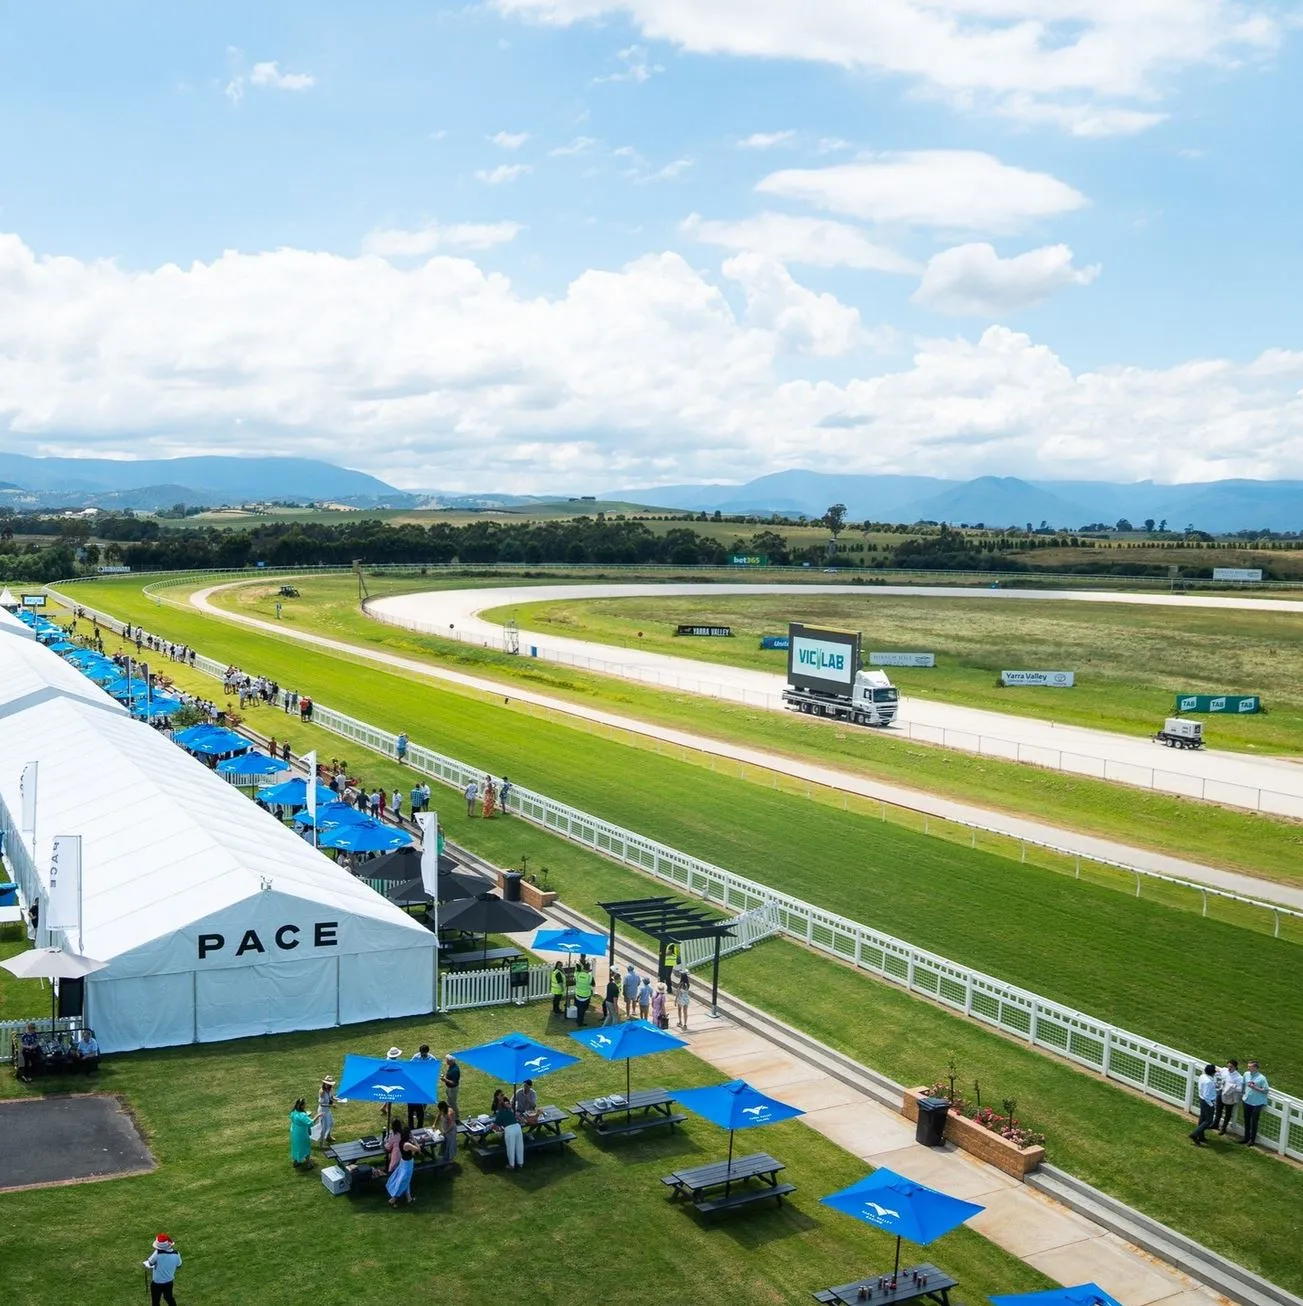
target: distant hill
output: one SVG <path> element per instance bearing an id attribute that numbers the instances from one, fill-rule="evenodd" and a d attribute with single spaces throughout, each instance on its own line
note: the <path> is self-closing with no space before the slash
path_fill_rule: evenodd
<path id="1" fill-rule="evenodd" d="M 25 507 L 91 506 L 145 510 L 168 507 L 178 502 L 199 506 L 280 498 L 304 501 L 326 499 L 365 506 L 410 506 L 416 499 L 372 476 L 313 459 L 204 456 L 159 460 L 131 460 L 42 458 L 0 452 L 0 504 Z"/>
<path id="2" fill-rule="evenodd" d="M 1014 477 L 982 477 L 966 481 L 899 475 L 844 475 L 793 470 L 763 476 L 743 484 L 683 485 L 613 491 L 603 497 L 648 502 L 693 511 L 821 516 L 832 503 L 846 503 L 850 519 L 905 523 L 926 520 L 999 526 L 1047 525 L 1070 530 L 1098 522 L 1112 524 L 1124 518 L 1138 526 L 1149 517 L 1179 531 L 1189 524 L 1212 533 L 1259 529 L 1281 531 L 1303 530 L 1303 482 L 1233 480 L 1170 486 L 1153 482 L 1029 481 Z"/>

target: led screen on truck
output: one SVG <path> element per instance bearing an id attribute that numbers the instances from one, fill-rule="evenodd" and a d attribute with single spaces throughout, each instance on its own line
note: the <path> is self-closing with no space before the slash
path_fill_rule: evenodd
<path id="1" fill-rule="evenodd" d="M 789 627 L 788 681 L 793 687 L 849 696 L 860 664 L 860 633 L 812 628 L 793 623 Z"/>

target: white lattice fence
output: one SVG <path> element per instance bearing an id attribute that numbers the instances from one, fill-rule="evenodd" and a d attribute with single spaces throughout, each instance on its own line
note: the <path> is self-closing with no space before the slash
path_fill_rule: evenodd
<path id="1" fill-rule="evenodd" d="M 522 996 L 529 1002 L 550 996 L 551 967 L 540 964 L 529 967 L 529 983 L 526 987 L 513 989 L 511 985 L 511 972 L 505 966 L 478 971 L 443 971 L 440 975 L 440 1009 L 444 1011 L 501 1005 L 520 1000 Z"/>

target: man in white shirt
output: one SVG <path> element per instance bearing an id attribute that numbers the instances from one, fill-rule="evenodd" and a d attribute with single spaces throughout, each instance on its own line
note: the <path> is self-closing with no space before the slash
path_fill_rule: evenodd
<path id="1" fill-rule="evenodd" d="M 1229 1059 L 1224 1069 L 1219 1070 L 1217 1076 L 1219 1092 L 1213 1127 L 1224 1135 L 1233 1121 L 1236 1106 L 1243 1098 L 1243 1077 L 1238 1068 L 1237 1059 Z"/>
<path id="2" fill-rule="evenodd" d="M 426 1104 L 410 1102 L 407 1108 L 409 1129 L 424 1128 Z M 421 1044 L 417 1053 L 412 1055 L 411 1060 L 415 1062 L 437 1062 L 438 1058 L 431 1053 L 429 1045 Z"/>
<path id="3" fill-rule="evenodd" d="M 1197 1082 L 1197 1098 L 1199 1110 L 1199 1119 L 1196 1127 L 1189 1136 L 1196 1146 L 1206 1145 L 1205 1134 L 1213 1123 L 1218 1098 L 1217 1069 L 1213 1063 L 1207 1063 Z"/>

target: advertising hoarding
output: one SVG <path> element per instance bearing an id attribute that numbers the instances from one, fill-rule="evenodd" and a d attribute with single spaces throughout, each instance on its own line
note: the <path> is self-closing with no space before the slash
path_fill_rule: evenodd
<path id="1" fill-rule="evenodd" d="M 790 647 L 790 638 L 787 636 L 781 636 L 771 635 L 769 636 L 762 636 L 761 643 L 761 648 L 769 650 L 780 650 L 787 651 Z"/>
<path id="2" fill-rule="evenodd" d="M 766 566 L 770 563 L 768 556 L 759 554 L 735 554 L 730 556 L 729 561 L 730 566 Z"/>
<path id="3" fill-rule="evenodd" d="M 794 687 L 838 694 L 849 694 L 860 665 L 860 633 L 806 627 L 798 623 L 789 625 L 788 680 Z"/>
<path id="4" fill-rule="evenodd" d="M 22 605 L 27 608 L 44 608 L 48 602 L 45 594 L 24 594 L 22 597 Z"/>
<path id="5" fill-rule="evenodd" d="M 1001 680 L 1004 686 L 1014 686 L 1070 687 L 1074 685 L 1075 673 L 1068 671 L 1019 670 L 1012 671 L 1001 671 Z"/>
<path id="6" fill-rule="evenodd" d="M 676 636 L 715 637 L 732 637 L 731 627 L 726 626 L 719 626 L 680 624 L 675 631 Z"/>
<path id="7" fill-rule="evenodd" d="M 871 666 L 920 667 L 935 667 L 935 654 L 919 652 L 870 652 L 868 661 Z"/>
<path id="8" fill-rule="evenodd" d="M 1214 568 L 1212 575 L 1213 580 L 1240 581 L 1260 581 L 1264 578 L 1262 569 L 1250 568 Z"/>
<path id="9" fill-rule="evenodd" d="M 1177 713 L 1224 714 L 1254 714 L 1262 711 L 1261 697 L 1256 695 L 1229 695 L 1177 694 L 1175 702 Z"/>

